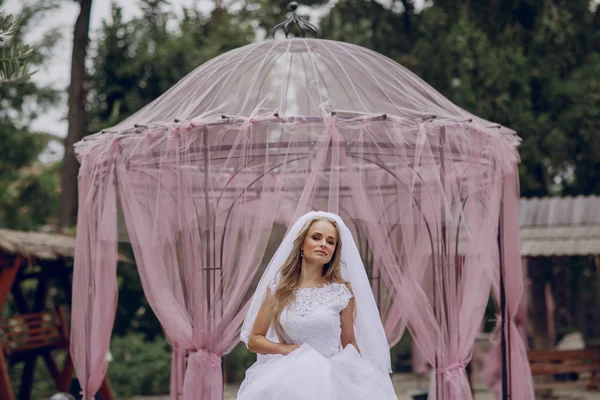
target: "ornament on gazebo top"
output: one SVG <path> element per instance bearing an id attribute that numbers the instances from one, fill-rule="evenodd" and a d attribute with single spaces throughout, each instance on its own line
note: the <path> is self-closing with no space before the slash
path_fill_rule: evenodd
<path id="1" fill-rule="evenodd" d="M 284 31 L 286 39 L 294 25 L 300 30 L 302 37 L 305 37 L 305 31 L 311 32 L 316 39 L 318 31 L 316 27 L 297 14 L 296 11 L 298 7 L 298 2 L 291 2 L 289 7 L 291 12 L 287 20 L 277 25 L 273 28 L 272 33 L 273 37 L 275 37 L 276 32 L 280 29 Z"/>

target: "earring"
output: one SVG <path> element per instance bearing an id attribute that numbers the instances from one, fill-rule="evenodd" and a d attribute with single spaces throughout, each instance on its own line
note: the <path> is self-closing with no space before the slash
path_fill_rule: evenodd
<path id="1" fill-rule="evenodd" d="M 300 250 L 300 256 L 302 259 L 303 255 L 303 250 Z"/>

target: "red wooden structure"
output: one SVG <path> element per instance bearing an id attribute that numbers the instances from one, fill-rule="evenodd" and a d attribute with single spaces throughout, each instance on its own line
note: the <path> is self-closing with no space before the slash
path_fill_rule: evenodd
<path id="1" fill-rule="evenodd" d="M 64 307 L 59 307 L 56 300 L 62 298 L 61 303 L 71 304 L 71 262 L 74 252 L 75 240 L 70 236 L 41 233 L 9 231 L 0 229 L 0 309 L 2 318 L 0 318 L 0 400 L 30 400 L 37 360 L 41 357 L 48 370 L 58 392 L 69 392 L 73 375 L 73 365 L 69 353 L 69 330 L 67 314 Z M 8 371 L 9 366 L 18 363 L 24 364 L 18 388 L 12 387 Z M 102 399 L 113 400 L 114 396 L 106 379 L 100 393 Z M 23 290 L 24 285 L 35 287 L 33 299 L 28 299 Z M 64 361 L 60 363 L 56 360 L 62 351 Z"/>

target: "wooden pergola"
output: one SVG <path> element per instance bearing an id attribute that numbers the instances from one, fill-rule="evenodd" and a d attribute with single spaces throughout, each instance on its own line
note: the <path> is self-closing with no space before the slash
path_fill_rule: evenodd
<path id="1" fill-rule="evenodd" d="M 75 249 L 75 238 L 67 235 L 33 232 L 25 232 L 0 229 L 0 332 L 0 400 L 27 400 L 31 398 L 36 363 L 38 356 L 42 358 L 54 382 L 58 392 L 69 392 L 73 375 L 73 364 L 69 354 L 69 337 L 68 314 L 55 300 L 62 296 L 60 303 L 71 305 L 71 290 L 72 260 Z M 16 363 L 24 363 L 21 380 L 18 390 L 12 387 L 7 368 Z M 99 393 L 103 400 L 115 399 L 106 378 Z M 35 288 L 33 298 L 26 296 L 23 289 L 25 285 Z M 64 352 L 64 362 L 60 366 L 55 355 L 59 352 Z M 12 304 L 6 301 L 12 296 Z"/>
<path id="2" fill-rule="evenodd" d="M 600 347 L 600 331 L 599 327 L 600 315 L 600 294 L 597 283 L 600 279 L 600 196 L 595 196 L 553 197 L 520 199 L 521 253 L 531 284 L 529 296 L 536 299 L 544 299 L 548 275 L 552 275 L 556 305 L 555 328 L 549 330 L 548 321 L 548 312 L 545 301 L 534 301 L 531 312 L 533 329 L 544 334 L 539 337 L 533 337 L 534 347 L 541 348 L 551 348 L 556 344 L 548 334 L 550 330 L 554 331 L 577 325 L 582 332 L 587 346 Z M 589 286 L 580 293 L 575 293 L 570 285 L 572 273 L 572 257 L 578 257 L 585 262 L 584 275 Z M 571 314 L 574 304 L 579 304 L 580 315 Z"/>

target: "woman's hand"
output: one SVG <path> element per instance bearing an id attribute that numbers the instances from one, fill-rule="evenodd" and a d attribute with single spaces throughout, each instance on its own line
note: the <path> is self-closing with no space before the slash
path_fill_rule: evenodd
<path id="1" fill-rule="evenodd" d="M 281 344 L 280 347 L 280 354 L 285 355 L 287 355 L 299 348 L 302 346 L 299 344 Z"/>

